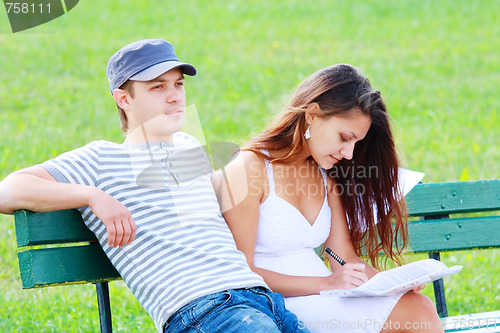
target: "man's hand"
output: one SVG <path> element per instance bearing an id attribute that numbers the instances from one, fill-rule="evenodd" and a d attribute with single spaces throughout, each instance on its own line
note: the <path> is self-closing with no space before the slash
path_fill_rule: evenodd
<path id="1" fill-rule="evenodd" d="M 89 202 L 89 206 L 93 212 L 106 226 L 108 235 L 108 245 L 114 247 L 122 247 L 130 243 L 135 239 L 137 227 L 129 210 L 120 202 L 108 194 L 97 188 L 93 188 L 93 192 L 90 196 Z"/>

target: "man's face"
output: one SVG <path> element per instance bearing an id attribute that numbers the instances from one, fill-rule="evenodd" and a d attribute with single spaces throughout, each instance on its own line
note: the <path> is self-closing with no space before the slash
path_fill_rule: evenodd
<path id="1" fill-rule="evenodd" d="M 133 81 L 133 97 L 130 96 L 129 103 L 129 109 L 127 113 L 129 121 L 129 131 L 141 131 L 140 125 L 143 125 L 147 136 L 147 141 L 170 141 L 172 135 L 181 129 L 184 121 L 185 113 L 186 99 L 184 87 L 184 76 L 181 69 L 176 68 L 150 81 L 143 82 L 139 81 Z"/>

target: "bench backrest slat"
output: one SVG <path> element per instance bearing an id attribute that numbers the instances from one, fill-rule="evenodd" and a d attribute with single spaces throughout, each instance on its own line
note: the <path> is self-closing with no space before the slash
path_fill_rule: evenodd
<path id="1" fill-rule="evenodd" d="M 488 181 L 480 181 L 421 184 L 415 186 L 406 196 L 406 200 L 410 216 L 425 217 L 427 220 L 413 221 L 409 222 L 409 252 L 435 252 L 500 247 L 500 216 L 495 212 L 486 214 L 494 216 L 455 217 L 451 214 L 464 213 L 476 213 L 494 211 L 500 211 L 500 180 L 490 180 Z M 451 215 L 451 218 L 442 218 Z"/>
<path id="2" fill-rule="evenodd" d="M 500 210 L 500 180 L 490 180 L 486 181 L 473 181 L 467 182 L 445 183 L 419 184 L 410 191 L 406 197 L 409 212 L 411 216 L 423 216 L 447 214 Z"/>
<path id="3" fill-rule="evenodd" d="M 15 211 L 15 222 L 17 241 L 18 247 L 33 245 L 53 244 L 89 241 L 97 241 L 95 236 L 84 224 L 80 214 L 77 210 L 65 210 L 43 213 L 35 212 L 24 210 Z"/>
<path id="4" fill-rule="evenodd" d="M 79 212 L 73 209 L 43 213 L 21 210 L 15 212 L 15 225 L 18 246 L 21 250 L 18 254 L 23 289 L 64 284 L 105 282 L 121 278 L 98 243 L 94 234 L 85 226 Z M 57 245 L 57 247 L 45 248 L 35 248 L 23 250 L 23 247 L 35 245 Z M 91 242 L 86 245 L 74 244 L 79 242 Z"/>
<path id="5" fill-rule="evenodd" d="M 471 249 L 489 248 L 500 247 L 500 216 L 493 216 L 491 217 L 459 218 L 430 220 L 414 221 L 409 223 L 409 252 L 435 252 Z"/>
<path id="6" fill-rule="evenodd" d="M 53 285 L 81 283 L 92 283 L 119 279 L 121 277 L 116 270 L 111 264 L 99 244 L 94 243 L 90 245 L 27 250 L 18 253 L 23 288 L 47 287 Z"/>

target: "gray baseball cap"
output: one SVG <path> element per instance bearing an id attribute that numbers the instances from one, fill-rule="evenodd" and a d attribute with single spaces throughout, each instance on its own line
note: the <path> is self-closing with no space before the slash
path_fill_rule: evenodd
<path id="1" fill-rule="evenodd" d="M 109 82 L 110 92 L 113 93 L 113 91 L 123 85 L 127 80 L 142 81 L 149 81 L 175 68 L 181 68 L 184 74 L 192 76 L 196 75 L 196 71 L 195 67 L 189 64 L 181 62 L 175 53 L 173 46 L 170 42 L 160 39 L 147 39 L 135 42 L 125 46 L 117 52 L 109 59 L 107 67 L 107 75 Z"/>

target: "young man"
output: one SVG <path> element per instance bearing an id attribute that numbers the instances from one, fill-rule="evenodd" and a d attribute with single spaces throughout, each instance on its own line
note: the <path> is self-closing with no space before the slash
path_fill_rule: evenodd
<path id="1" fill-rule="evenodd" d="M 126 136 L 123 144 L 101 141 L 95 141 L 36 166 L 15 172 L 0 182 L 0 213 L 9 214 L 20 208 L 42 211 L 78 208 L 86 224 L 96 235 L 102 247 L 131 290 L 153 319 L 158 332 L 174 332 L 195 330 L 199 332 L 299 332 L 297 317 L 285 309 L 281 295 L 270 292 L 262 279 L 249 269 L 244 255 L 236 249 L 232 236 L 220 213 L 216 197 L 211 184 L 210 169 L 200 145 L 193 137 L 181 132 L 185 111 L 184 74 L 193 76 L 197 73 L 193 66 L 179 61 L 171 44 L 164 40 L 142 40 L 123 47 L 109 59 L 107 73 L 111 92 L 117 104 Z"/>

